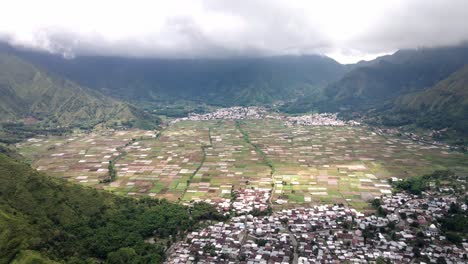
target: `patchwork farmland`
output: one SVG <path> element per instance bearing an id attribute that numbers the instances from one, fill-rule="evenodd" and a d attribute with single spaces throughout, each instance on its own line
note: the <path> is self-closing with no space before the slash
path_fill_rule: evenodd
<path id="1" fill-rule="evenodd" d="M 464 154 L 449 151 L 444 148 L 419 143 L 395 137 L 378 135 L 365 126 L 301 126 L 288 124 L 279 119 L 257 119 L 253 120 L 209 120 L 197 121 L 185 120 L 171 124 L 162 131 L 152 131 L 134 130 L 97 132 L 89 134 L 76 134 L 65 137 L 38 137 L 18 144 L 18 150 L 32 162 L 33 166 L 54 176 L 64 178 L 78 183 L 108 190 L 122 195 L 154 197 L 183 202 L 197 201 L 201 200 L 217 204 L 220 208 L 229 209 L 234 203 L 242 212 L 243 200 L 270 202 L 276 209 L 310 204 L 341 203 L 365 210 L 368 199 L 392 192 L 387 180 L 392 177 L 402 178 L 448 168 L 462 172 L 468 172 L 468 162 Z M 109 182 L 109 161 L 111 161 L 117 173 L 116 179 Z M 253 189 L 257 192 L 245 192 Z"/>
<path id="2" fill-rule="evenodd" d="M 125 131 L 107 132 L 84 134 L 78 134 L 68 137 L 49 137 L 33 138 L 17 145 L 21 154 L 25 156 L 39 171 L 45 171 L 50 175 L 60 177 L 86 185 L 94 186 L 99 184 L 108 177 L 108 169 L 109 161 L 118 159 L 122 153 L 120 149 L 133 142 L 137 138 L 141 139 L 146 138 L 155 138 L 155 133 L 151 131 L 133 130 L 135 131 Z"/>
<path id="3" fill-rule="evenodd" d="M 366 127 L 348 126 L 286 126 L 283 122 L 276 120 L 254 120 L 246 122 L 242 122 L 241 126 L 249 136 L 252 143 L 256 145 L 267 157 L 274 166 L 274 179 L 275 189 L 273 193 L 273 200 L 280 204 L 329 203 L 339 203 L 348 204 L 357 208 L 367 207 L 367 201 L 379 195 L 392 193 L 387 179 L 393 177 L 402 178 L 412 175 L 419 175 L 431 172 L 438 169 L 456 169 L 466 172 L 468 168 L 468 163 L 464 154 L 445 151 L 433 146 L 423 145 L 407 140 L 396 138 L 388 138 L 375 134 Z"/>

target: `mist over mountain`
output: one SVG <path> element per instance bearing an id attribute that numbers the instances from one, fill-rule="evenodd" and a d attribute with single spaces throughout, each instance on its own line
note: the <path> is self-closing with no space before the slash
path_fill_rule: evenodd
<path id="1" fill-rule="evenodd" d="M 466 196 L 468 175 L 468 0 L 336 0 L 318 1 L 296 0 L 124 0 L 2 1 L 0 21 L 0 264 L 79 264 L 286 263 L 466 263 L 468 256 L 468 201 Z"/>
<path id="2" fill-rule="evenodd" d="M 300 99 L 296 106 L 301 105 L 305 108 L 320 108 L 324 110 L 343 109 L 353 110 L 368 109 L 406 93 L 414 92 L 423 90 L 446 78 L 451 74 L 465 65 L 468 61 L 468 45 L 449 47 L 439 48 L 428 48 L 412 50 L 401 50 L 392 55 L 382 57 L 372 61 L 366 62 L 362 62 L 352 66 L 354 68 L 339 80 L 330 84 L 324 89 L 320 97 Z M 291 107 L 295 107 L 293 103 Z"/>
<path id="3" fill-rule="evenodd" d="M 370 114 L 375 118 L 378 114 L 383 116 L 377 120 L 387 120 L 390 112 L 394 114 L 394 119 L 401 116 L 405 122 L 383 122 L 387 124 L 407 124 L 411 119 L 394 113 L 402 111 L 394 109 L 407 109 L 413 101 L 405 98 L 424 92 L 455 73 L 468 63 L 468 44 L 454 46 L 400 50 L 391 55 L 386 55 L 370 61 L 363 61 L 356 64 L 343 65 L 325 56 L 315 55 L 217 59 L 164 59 L 97 56 L 81 56 L 71 59 L 67 59 L 59 55 L 12 47 L 6 44 L 1 47 L 4 52 L 9 53 L 57 75 L 70 80 L 84 87 L 89 87 L 98 94 L 102 94 L 128 102 L 137 103 L 169 104 L 180 101 L 217 106 L 252 105 L 264 105 L 281 104 L 280 110 L 292 113 L 300 113 L 314 111 Z M 418 124 L 429 128 L 441 128 L 441 123 L 444 115 L 440 114 L 433 120 L 440 120 L 426 125 Z M 454 109 L 464 109 L 457 100 L 454 106 L 439 112 L 451 117 Z M 465 123 L 458 118 L 450 118 L 450 127 L 457 127 L 459 132 Z M 419 116 L 427 114 L 423 109 L 418 109 Z M 459 94 L 463 99 L 466 94 Z"/>
<path id="4" fill-rule="evenodd" d="M 391 55 L 383 56 L 371 61 L 361 62 L 348 66 L 352 69 L 339 80 L 331 83 L 312 96 L 305 97 L 285 104 L 280 108 L 284 111 L 292 113 L 301 113 L 310 111 L 329 112 L 340 112 L 347 116 L 369 116 L 373 124 L 393 126 L 403 126 L 422 127 L 428 129 L 448 129 L 448 134 L 460 139 L 459 143 L 464 145 L 468 134 L 466 119 L 468 112 L 466 111 L 467 87 L 465 80 L 468 61 L 468 45 L 463 45 L 435 48 L 426 48 L 409 50 L 401 50 Z"/>
<path id="5" fill-rule="evenodd" d="M 80 84 L 89 87 L 106 94 L 126 100 L 159 101 L 173 101 L 182 99 L 223 106 L 238 105 L 270 104 L 279 101 L 286 101 L 309 95 L 333 81 L 337 80 L 345 74 L 348 68 L 325 56 L 314 55 L 219 59 L 165 59 L 83 56 L 72 59 L 66 59 L 61 56 L 38 52 L 12 49 L 14 53 L 23 58 L 50 71 L 63 76 Z"/>

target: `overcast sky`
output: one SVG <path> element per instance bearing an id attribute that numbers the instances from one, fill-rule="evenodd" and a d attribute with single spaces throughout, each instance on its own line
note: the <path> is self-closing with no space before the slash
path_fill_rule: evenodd
<path id="1" fill-rule="evenodd" d="M 399 49 L 457 44 L 468 39 L 468 0 L 313 0 L 169 0 L 133 1 L 81 0 L 77 1 L 57 0 L 26 1 L 22 0 L 0 0 L 0 38 L 11 43 L 45 50 L 70 56 L 84 54 L 163 57 L 168 58 L 254 56 L 263 56 L 289 54 L 325 54 L 343 63 L 351 63 L 393 52 Z"/>

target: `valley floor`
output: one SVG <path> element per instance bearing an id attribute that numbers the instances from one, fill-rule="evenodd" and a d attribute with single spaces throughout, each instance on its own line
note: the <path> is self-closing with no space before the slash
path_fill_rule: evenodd
<path id="1" fill-rule="evenodd" d="M 188 202 L 203 200 L 217 205 L 219 210 L 243 212 L 250 209 L 251 201 L 255 201 L 254 208 L 263 210 L 270 204 L 277 210 L 300 206 L 339 203 L 358 209 L 368 209 L 368 200 L 391 193 L 388 178 L 401 178 L 429 173 L 435 170 L 450 169 L 456 172 L 468 172 L 468 160 L 464 154 L 450 151 L 444 147 L 422 144 L 396 137 L 376 134 L 366 127 L 342 124 L 338 126 L 320 125 L 307 126 L 291 124 L 279 119 L 266 118 L 247 120 L 204 120 L 200 121 L 184 120 L 172 124 L 160 131 L 129 130 L 96 132 L 88 134 L 76 134 L 66 137 L 37 137 L 18 144 L 19 151 L 31 161 L 34 167 L 51 175 L 64 178 L 77 183 L 105 189 L 122 195 L 159 197 L 174 201 Z M 115 180 L 109 180 L 109 160 L 118 174 Z"/>

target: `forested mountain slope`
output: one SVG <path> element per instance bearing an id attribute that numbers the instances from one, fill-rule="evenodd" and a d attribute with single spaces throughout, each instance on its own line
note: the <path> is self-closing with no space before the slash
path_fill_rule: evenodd
<path id="1" fill-rule="evenodd" d="M 47 176 L 34 170 L 30 166 L 3 153 L 0 148 L 0 201 L 0 263 L 56 263 L 52 261 L 63 263 L 103 263 L 160 263 L 164 258 L 164 248 L 171 243 L 169 236 L 176 238 L 186 230 L 192 228 L 203 219 L 219 219 L 215 209 L 205 204 L 198 204 L 189 212 L 188 207 L 156 199 L 147 199 L 137 200 L 118 196 L 91 188 L 77 185 Z M 156 243 L 151 244 L 144 241 L 154 236 Z"/>
<path id="2" fill-rule="evenodd" d="M 422 91 L 403 95 L 370 113 L 370 116 L 379 124 L 400 126 L 405 125 L 415 124 L 420 127 L 438 130 L 447 130 L 446 132 L 455 135 L 466 142 L 457 142 L 460 144 L 468 144 L 468 64 L 463 67 L 449 76 L 449 77 Z"/>
<path id="3" fill-rule="evenodd" d="M 284 109 L 291 112 L 306 112 L 311 110 L 332 111 L 365 111 L 374 108 L 405 94 L 421 91 L 444 79 L 468 63 L 468 45 L 438 48 L 427 48 L 412 50 L 401 50 L 394 54 L 381 57 L 369 62 L 361 62 L 351 68 L 354 68 L 338 81 L 332 83 L 322 90 L 318 96 L 304 98 L 285 106 Z"/>
<path id="4" fill-rule="evenodd" d="M 334 80 L 338 80 L 346 72 L 348 68 L 327 57 L 318 55 L 298 56 L 285 56 L 254 58 L 202 59 L 168 59 L 80 56 L 73 59 L 66 59 L 58 55 L 9 48 L 22 58 L 85 86 L 98 90 L 106 94 L 128 100 L 147 101 L 171 101 L 181 99 L 217 105 L 240 105 L 267 104 L 278 101 L 292 100 L 310 94 Z"/>
<path id="5" fill-rule="evenodd" d="M 124 103 L 83 87 L 77 84 L 45 71 L 11 54 L 2 52 L 0 56 L 0 122 L 16 122 L 28 118 L 32 118 L 48 127 L 91 127 L 100 123 L 132 124 L 147 123 L 149 127 L 158 124 L 158 119 L 154 118 L 131 105 Z"/>

